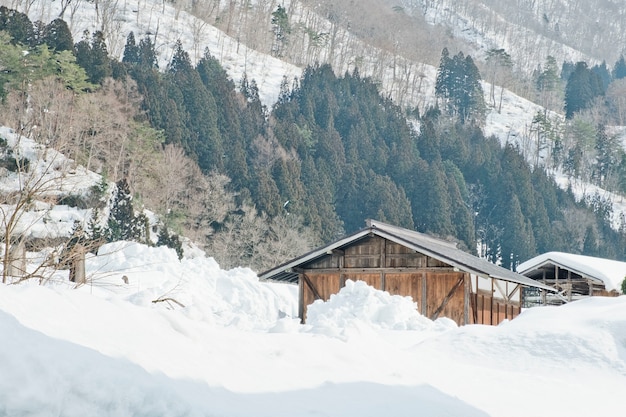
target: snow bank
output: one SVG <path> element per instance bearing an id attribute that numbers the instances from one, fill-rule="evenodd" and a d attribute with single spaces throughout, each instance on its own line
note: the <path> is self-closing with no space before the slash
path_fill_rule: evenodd
<path id="1" fill-rule="evenodd" d="M 0 376 L 0 415 L 17 417 L 22 416 L 36 417 L 59 416 L 168 416 L 201 415 L 193 412 L 195 407 L 183 393 L 184 384 L 169 380 L 161 374 L 152 374 L 127 360 L 108 357 L 94 350 L 61 340 L 48 337 L 43 334 L 25 327 L 7 313 L 0 311 L 0 333 L 7 336 L 0 345 Z"/>
<path id="2" fill-rule="evenodd" d="M 174 250 L 167 247 L 152 247 L 132 242 L 114 242 L 101 247 L 97 256 L 91 256 L 86 261 L 86 271 L 88 283 L 81 291 L 98 292 L 105 298 L 116 297 L 142 307 L 179 310 L 187 317 L 214 324 L 229 325 L 248 330 L 266 330 L 272 327 L 280 317 L 297 316 L 297 286 L 286 284 L 270 284 L 260 282 L 254 272 L 247 268 L 238 268 L 228 271 L 222 270 L 213 258 L 199 255 L 179 261 Z"/>
<path id="3" fill-rule="evenodd" d="M 295 415 L 344 416 L 355 415 L 372 417 L 386 414 L 391 409 L 394 416 L 409 417 L 423 413 L 433 416 L 451 416 L 455 415 L 486 417 L 486 413 L 469 406 L 463 402 L 427 385 L 415 387 L 397 387 L 374 383 L 325 384 L 317 388 L 291 390 L 285 393 L 267 392 L 259 394 L 239 393 L 186 378 L 171 378 L 159 372 L 149 372 L 126 359 L 110 357 L 83 346 L 52 338 L 23 326 L 7 313 L 0 311 L 0 333 L 11 335 L 0 346 L 0 415 L 18 417 L 146 416 L 200 417 L 213 415 L 232 416 L 286 417 Z M 271 381 L 271 373 L 265 378 Z"/>
<path id="4" fill-rule="evenodd" d="M 505 369 L 510 366 L 511 357 L 515 358 L 518 372 L 541 367 L 545 370 L 566 369 L 582 372 L 589 370 L 615 372 L 626 376 L 626 296 L 619 297 L 595 297 L 581 300 L 558 307 L 537 307 L 525 310 L 522 314 L 512 321 L 504 322 L 499 326 L 466 326 L 453 333 L 447 333 L 434 342 L 430 340 L 425 344 L 437 344 L 437 350 L 457 355 L 456 347 L 463 346 L 463 355 L 474 360 L 489 356 L 489 361 L 484 366 L 496 369 Z"/>
<path id="5" fill-rule="evenodd" d="M 534 308 L 499 326 L 457 326 L 448 320 L 430 321 L 418 314 L 411 298 L 390 295 L 359 282 L 348 281 L 343 289 L 328 301 L 310 305 L 308 325 L 300 325 L 295 317 L 298 302 L 296 285 L 260 282 L 250 269 L 221 270 L 212 258 L 197 254 L 179 261 L 172 250 L 119 241 L 102 247 L 97 256 L 87 258 L 88 284 L 75 288 L 65 279 L 42 286 L 33 281 L 22 285 L 0 285 L 0 334 L 7 335 L 0 346 L 0 416 L 80 416 L 89 415 L 246 416 L 273 417 L 299 415 L 376 417 L 385 414 L 397 416 L 558 416 L 581 417 L 590 415 L 621 416 L 623 405 L 617 387 L 626 386 L 626 297 L 588 299 L 560 307 Z M 552 401 L 556 398 L 590 398 L 594 401 Z M 520 392 L 533 401 L 518 402 Z"/>
<path id="6" fill-rule="evenodd" d="M 419 330 L 424 331 L 443 330 L 457 327 L 454 322 L 444 317 L 434 322 L 423 316 L 417 311 L 417 303 L 413 302 L 412 298 L 396 295 L 391 295 L 387 292 L 378 290 L 361 281 L 347 280 L 345 285 L 338 294 L 332 295 L 328 301 L 317 300 L 307 308 L 307 322 L 312 332 L 321 333 L 331 336 L 341 336 L 345 329 L 367 326 L 379 329 L 398 330 Z"/>

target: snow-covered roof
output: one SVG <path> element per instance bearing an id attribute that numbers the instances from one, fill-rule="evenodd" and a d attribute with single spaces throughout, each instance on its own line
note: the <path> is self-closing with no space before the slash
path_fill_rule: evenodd
<path id="1" fill-rule="evenodd" d="M 536 270 L 546 265 L 552 264 L 579 274 L 584 277 L 602 282 L 605 286 L 606 290 L 619 290 L 622 282 L 626 276 L 626 262 L 561 252 L 549 252 L 526 261 L 521 264 L 517 267 L 517 272 L 524 275 L 534 270 Z"/>

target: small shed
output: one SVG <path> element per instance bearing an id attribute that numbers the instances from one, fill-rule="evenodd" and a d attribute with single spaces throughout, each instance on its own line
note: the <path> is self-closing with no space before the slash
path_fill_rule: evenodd
<path id="1" fill-rule="evenodd" d="M 498 266 L 458 249 L 456 245 L 421 233 L 369 219 L 366 228 L 260 274 L 258 278 L 266 280 L 286 281 L 299 284 L 299 313 L 301 321 L 305 323 L 307 306 L 318 299 L 327 300 L 345 285 L 346 280 L 362 280 L 371 286 L 394 295 L 411 296 L 418 306 L 420 313 L 429 318 L 448 317 L 460 325 L 469 324 L 498 324 L 504 320 L 514 318 L 521 312 L 523 287 L 531 287 L 553 292 L 549 286 Z"/>
<path id="2" fill-rule="evenodd" d="M 554 288 L 556 292 L 551 293 L 539 290 L 535 299 L 541 304 L 561 304 L 565 302 L 592 296 L 617 296 L 622 282 L 626 277 L 626 262 L 561 252 L 548 252 L 524 262 L 517 267 L 517 272 L 536 281 Z"/>

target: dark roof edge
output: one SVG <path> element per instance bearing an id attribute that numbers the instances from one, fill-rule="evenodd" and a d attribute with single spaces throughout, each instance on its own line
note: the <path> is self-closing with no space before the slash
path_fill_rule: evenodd
<path id="1" fill-rule="evenodd" d="M 503 274 L 496 274 L 477 268 L 465 263 L 461 262 L 425 247 L 416 243 L 395 235 L 389 232 L 381 232 L 379 228 L 375 234 L 412 248 L 440 261 L 448 263 L 454 267 L 474 274 L 480 276 L 513 282 L 518 284 L 540 288 L 551 291 L 556 291 L 555 289 L 512 271 L 507 270 L 486 260 L 476 257 L 480 262 L 488 263 L 491 268 L 502 268 Z M 464 252 L 460 249 L 454 248 L 455 251 L 463 252 L 468 256 L 475 256 Z M 505 275 L 516 275 L 520 277 L 507 276 Z M 428 236 L 429 239 L 435 240 L 435 238 Z M 449 242 L 442 242 L 449 245 Z M 438 241 L 434 243 L 440 244 Z"/>
<path id="2" fill-rule="evenodd" d="M 276 267 L 258 274 L 259 279 L 271 279 L 270 277 L 300 264 L 307 262 L 320 256 L 338 247 L 363 237 L 370 233 L 373 230 L 369 227 L 335 241 L 325 246 L 318 248 L 299 257 L 293 259 Z"/>
<path id="3" fill-rule="evenodd" d="M 408 247 L 463 270 L 480 276 L 508 281 L 527 286 L 535 287 L 555 292 L 555 289 L 517 273 L 506 269 L 458 249 L 453 244 L 422 233 L 389 225 L 369 218 L 366 222 L 367 227 L 356 232 L 280 265 L 276 267 L 258 274 L 259 279 L 267 280 L 284 273 L 288 270 L 299 265 L 321 256 L 336 248 L 355 241 L 367 235 L 372 234 L 385 238 Z M 503 274 L 497 274 L 459 261 L 418 243 L 393 233 L 393 230 L 405 231 L 416 237 L 434 245 L 442 246 L 443 251 L 457 251 L 465 256 L 473 256 L 480 262 L 488 263 L 489 268 L 501 269 Z"/>
<path id="4" fill-rule="evenodd" d="M 580 275 L 597 282 L 604 283 L 604 281 L 597 277 L 591 276 L 587 273 L 581 271 L 571 266 L 559 261 L 557 261 L 551 258 L 546 258 L 546 259 L 531 266 L 518 273 L 523 274 L 532 270 L 536 270 L 544 266 L 549 263 L 556 265 L 563 269 L 572 271 Z"/>

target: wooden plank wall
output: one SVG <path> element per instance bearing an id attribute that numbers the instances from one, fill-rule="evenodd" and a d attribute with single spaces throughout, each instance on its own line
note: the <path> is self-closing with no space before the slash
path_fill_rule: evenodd
<path id="1" fill-rule="evenodd" d="M 497 325 L 506 319 L 511 320 L 521 313 L 521 307 L 522 306 L 510 303 L 507 304 L 504 300 L 497 299 L 481 291 L 477 294 L 471 294 L 472 298 L 472 311 L 470 323 L 477 324 Z"/>
<path id="2" fill-rule="evenodd" d="M 306 310 L 307 306 L 313 303 L 317 298 L 315 292 L 316 292 L 324 302 L 328 300 L 332 294 L 337 294 L 341 288 L 340 283 L 340 278 L 339 274 L 324 273 L 326 274 L 307 274 L 307 280 L 300 279 L 301 291 L 300 313 L 301 321 L 305 323 L 306 317 Z M 309 286 L 309 282 L 314 286 L 315 293 Z"/>
<path id="3" fill-rule="evenodd" d="M 461 272 L 449 272 L 445 273 L 439 272 L 427 272 L 426 277 L 427 299 L 426 312 L 425 316 L 433 319 L 441 317 L 446 317 L 454 320 L 457 324 L 461 325 L 465 324 L 464 319 L 465 286 L 463 284 L 465 274 Z M 442 310 L 440 307 L 447 297 L 449 297 Z"/>
<path id="4" fill-rule="evenodd" d="M 461 325 L 465 324 L 464 314 L 465 286 L 458 283 L 465 280 L 465 274 L 461 272 L 452 272 L 394 273 L 386 274 L 376 273 L 361 272 L 331 273 L 316 273 L 310 270 L 306 275 L 308 280 L 315 288 L 315 292 L 325 301 L 339 291 L 345 280 L 363 281 L 372 287 L 386 291 L 393 295 L 411 296 L 418 305 L 420 313 L 430 318 L 447 317 Z M 303 284 L 301 315 L 306 320 L 306 307 L 315 301 L 316 295 L 305 280 Z"/>
<path id="5" fill-rule="evenodd" d="M 425 316 L 427 313 L 426 309 L 424 308 L 426 304 L 425 299 L 424 284 L 425 284 L 423 276 L 425 274 L 417 272 L 418 273 L 388 273 L 385 277 L 385 290 L 389 292 L 392 295 L 411 296 L 418 305 L 418 311 Z"/>
<path id="6" fill-rule="evenodd" d="M 470 273 L 453 271 L 451 267 L 435 259 L 374 235 L 340 251 L 335 251 L 307 266 L 301 274 L 301 293 L 300 316 L 304 322 L 306 318 L 306 309 L 318 296 L 323 300 L 328 300 L 332 294 L 338 293 L 348 279 L 365 281 L 368 285 L 388 292 L 393 295 L 411 296 L 418 305 L 419 312 L 428 318 L 448 317 L 460 325 L 468 323 L 485 324 L 498 324 L 506 319 L 512 319 L 521 312 L 521 307 L 516 303 L 494 298 L 489 291 L 478 290 L 478 294 L 471 293 Z M 311 290 L 309 283 L 316 289 Z"/>

